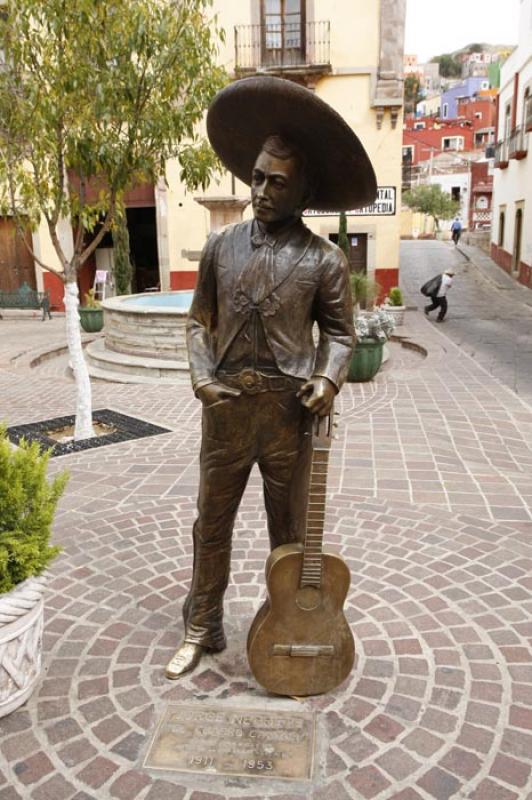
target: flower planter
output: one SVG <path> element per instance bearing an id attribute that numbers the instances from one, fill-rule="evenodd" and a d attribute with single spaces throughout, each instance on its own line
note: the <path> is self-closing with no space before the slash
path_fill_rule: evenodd
<path id="1" fill-rule="evenodd" d="M 384 343 L 370 338 L 358 340 L 352 355 L 347 378 L 348 382 L 365 382 L 371 380 L 377 373 L 382 363 Z"/>
<path id="2" fill-rule="evenodd" d="M 32 693 L 40 677 L 42 646 L 43 614 L 43 605 L 42 596 L 46 579 L 43 575 L 29 578 L 10 591 L 0 596 L 0 717 L 7 715 L 23 704 Z"/>
<path id="3" fill-rule="evenodd" d="M 102 330 L 104 322 L 103 315 L 103 308 L 93 308 L 80 306 L 78 310 L 81 326 L 86 333 L 98 332 Z"/>
<path id="4" fill-rule="evenodd" d="M 403 305 L 399 306 L 390 305 L 386 305 L 385 308 L 386 312 L 390 314 L 394 320 L 396 327 L 404 324 L 404 316 L 406 308 L 407 307 Z"/>

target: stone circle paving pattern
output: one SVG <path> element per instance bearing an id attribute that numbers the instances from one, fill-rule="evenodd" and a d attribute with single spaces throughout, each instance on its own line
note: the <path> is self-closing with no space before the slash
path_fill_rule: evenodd
<path id="1" fill-rule="evenodd" d="M 54 537 L 64 550 L 53 566 L 46 599 L 43 679 L 29 703 L 0 722 L 0 800 L 221 800 L 225 798 L 429 800 L 532 800 L 532 408 L 451 340 L 444 326 L 436 326 L 418 311 L 409 311 L 401 336 L 424 347 L 428 356 L 415 358 L 398 343 L 391 345 L 389 362 L 372 383 L 346 385 L 339 398 L 340 424 L 331 456 L 326 528 L 327 545 L 347 559 L 353 578 L 346 609 L 357 643 L 356 666 L 347 682 L 330 695 L 302 700 L 270 697 L 254 682 L 247 664 L 244 639 L 264 592 L 263 572 L 267 549 L 260 480 L 254 472 L 235 526 L 232 578 L 226 596 L 227 651 L 204 659 L 196 672 L 175 683 L 165 680 L 162 669 L 182 634 L 181 607 L 191 573 L 193 525 L 198 474 L 199 406 L 187 385 L 157 387 L 94 383 L 94 408 L 109 408 L 170 428 L 169 433 L 53 459 L 51 473 L 67 468 L 72 476 L 54 525 Z M 220 703 L 242 708 L 315 711 L 318 727 L 315 775 L 311 784 L 147 771 L 141 766 L 156 723 L 168 702 Z M 68 377 L 28 365 L 47 344 L 33 337 L 40 320 L 0 320 L 0 416 L 11 425 L 71 413 L 75 391 Z M 59 318 L 48 329 L 51 345 L 62 343 Z"/>

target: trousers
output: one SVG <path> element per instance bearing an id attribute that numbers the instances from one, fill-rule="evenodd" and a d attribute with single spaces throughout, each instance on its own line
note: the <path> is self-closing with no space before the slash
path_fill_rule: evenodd
<path id="1" fill-rule="evenodd" d="M 439 297 L 432 295 L 431 298 L 431 305 L 425 307 L 425 313 L 431 313 L 429 312 L 438 308 L 440 309 L 438 316 L 438 320 L 443 320 L 447 312 L 448 306 L 447 298 L 445 296 Z"/>
<path id="2" fill-rule="evenodd" d="M 283 391 L 264 391 L 257 394 L 242 394 L 203 409 L 198 504 L 198 515 L 193 528 L 194 559 L 191 586 L 183 607 L 186 642 L 195 643 L 213 651 L 221 651 L 226 645 L 223 623 L 223 598 L 229 579 L 233 525 L 252 467 L 257 464 L 262 477 L 269 538 L 271 550 L 284 543 L 303 541 L 306 522 L 306 502 L 311 461 L 311 415 L 296 396 L 296 388 Z"/>

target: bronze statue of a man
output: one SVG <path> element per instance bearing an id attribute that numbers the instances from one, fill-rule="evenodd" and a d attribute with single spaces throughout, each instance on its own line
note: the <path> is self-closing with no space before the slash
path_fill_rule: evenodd
<path id="1" fill-rule="evenodd" d="M 371 165 L 356 135 L 329 106 L 305 89 L 282 79 L 263 77 L 234 82 L 219 93 L 210 107 L 207 122 L 210 142 L 230 172 L 251 185 L 254 220 L 233 226 L 209 238 L 202 254 L 197 283 L 187 325 L 189 359 L 194 392 L 203 405 L 198 516 L 193 529 L 194 562 L 191 586 L 183 611 L 186 634 L 165 672 L 171 680 L 194 668 L 205 651 L 220 652 L 226 645 L 223 627 L 223 597 L 229 578 L 232 530 L 238 507 L 253 465 L 257 463 L 262 476 L 271 548 L 303 539 L 305 518 L 305 483 L 310 457 L 308 432 L 312 414 L 327 415 L 345 378 L 354 341 L 349 271 L 343 252 L 329 241 L 313 234 L 300 219 L 305 208 L 338 210 L 362 206 L 374 200 L 377 185 Z M 319 345 L 314 345 L 313 323 L 319 327 Z"/>

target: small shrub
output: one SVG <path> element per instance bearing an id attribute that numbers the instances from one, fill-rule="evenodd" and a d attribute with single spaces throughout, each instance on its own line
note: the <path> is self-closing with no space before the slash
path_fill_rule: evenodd
<path id="1" fill-rule="evenodd" d="M 388 294 L 389 304 L 393 306 L 400 306 L 404 305 L 402 292 L 399 287 L 395 287 L 390 290 Z"/>
<path id="2" fill-rule="evenodd" d="M 380 292 L 380 285 L 370 278 L 363 271 L 353 271 L 350 275 L 351 288 L 354 305 L 364 308 L 372 307 L 376 298 Z"/>
<path id="3" fill-rule="evenodd" d="M 101 307 L 101 303 L 95 298 L 94 294 L 94 290 L 93 288 L 86 292 L 84 296 L 85 303 L 84 308 L 92 308 L 96 309 Z"/>
<path id="4" fill-rule="evenodd" d="M 46 476 L 49 453 L 41 451 L 37 443 L 29 444 L 23 441 L 18 449 L 14 449 L 7 438 L 5 427 L 0 427 L 0 594 L 9 591 L 27 578 L 41 573 L 48 564 L 60 551 L 59 547 L 49 545 L 52 523 L 58 501 L 65 488 L 68 477 L 66 471 L 49 483 Z"/>

